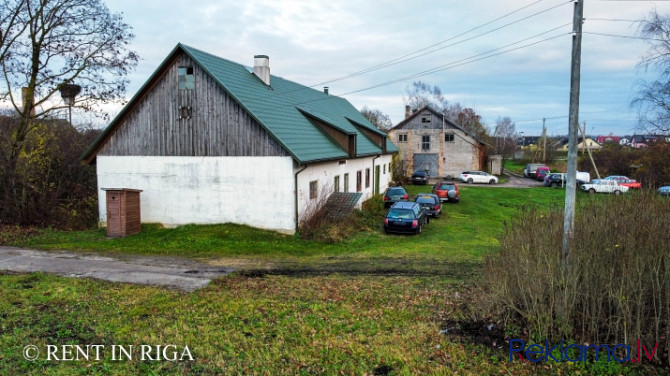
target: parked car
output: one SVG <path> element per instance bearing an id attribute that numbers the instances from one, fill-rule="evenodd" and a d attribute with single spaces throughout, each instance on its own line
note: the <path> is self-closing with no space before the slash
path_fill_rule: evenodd
<path id="1" fill-rule="evenodd" d="M 641 183 L 633 179 L 631 179 L 625 176 L 615 175 L 611 175 L 601 179 L 601 181 L 605 181 L 612 180 L 616 181 L 619 185 L 626 186 L 632 189 L 641 189 Z M 598 179 L 594 179 L 595 182 Z"/>
<path id="2" fill-rule="evenodd" d="M 544 164 L 538 163 L 530 163 L 532 164 L 527 164 L 523 171 L 524 177 L 531 178 L 536 178 L 536 172 L 538 167 L 544 166 Z"/>
<path id="3" fill-rule="evenodd" d="M 548 186 L 553 188 L 559 186 L 565 186 L 567 183 L 565 176 L 567 174 L 561 173 L 551 173 L 546 176 L 543 182 L 543 186 Z M 586 172 L 577 172 L 576 179 L 577 177 L 577 185 L 578 187 L 589 182 L 589 174 Z"/>
<path id="4" fill-rule="evenodd" d="M 411 180 L 413 184 L 417 185 L 420 184 L 424 185 L 427 184 L 428 180 L 428 175 L 426 171 L 424 170 L 415 170 L 411 176 Z"/>
<path id="5" fill-rule="evenodd" d="M 543 181 L 546 176 L 550 173 L 550 171 L 549 167 L 545 166 L 539 166 L 536 170 L 536 179 L 540 181 Z"/>
<path id="6" fill-rule="evenodd" d="M 433 186 L 432 192 L 437 195 L 440 199 L 440 201 L 447 201 L 454 202 L 458 203 L 460 199 L 459 194 L 458 187 L 455 183 L 443 181 L 444 182 L 439 182 Z"/>
<path id="7" fill-rule="evenodd" d="M 441 201 L 439 197 L 435 194 L 422 193 L 415 197 L 414 202 L 419 203 L 424 210 L 426 211 L 427 215 L 437 218 L 441 215 Z"/>
<path id="8" fill-rule="evenodd" d="M 620 185 L 614 180 L 600 180 L 599 182 L 593 183 L 584 184 L 580 187 L 582 191 L 592 193 L 592 194 L 599 193 L 612 193 L 618 195 L 627 192 L 629 189 L 629 187 Z"/>
<path id="9" fill-rule="evenodd" d="M 564 174 L 562 173 L 550 173 L 544 178 L 543 183 L 544 186 L 548 186 L 554 188 L 559 186 L 563 187 L 565 183 L 564 180 Z"/>
<path id="10" fill-rule="evenodd" d="M 390 187 L 385 190 L 383 197 L 384 202 L 386 207 L 390 207 L 397 202 L 404 201 L 408 201 L 409 197 L 407 193 L 403 187 Z"/>
<path id="11" fill-rule="evenodd" d="M 658 189 L 658 193 L 663 196 L 670 197 L 670 186 L 663 186 Z"/>
<path id="12" fill-rule="evenodd" d="M 495 176 L 482 171 L 466 171 L 461 173 L 459 177 L 460 180 L 469 184 L 474 183 L 484 183 L 493 184 L 498 183 L 498 178 Z"/>
<path id="13" fill-rule="evenodd" d="M 411 233 L 420 234 L 424 225 L 428 223 L 428 219 L 426 211 L 422 209 L 421 204 L 414 202 L 398 202 L 393 204 L 388 212 L 384 221 L 384 232 L 389 233 L 393 232 L 400 233 Z"/>

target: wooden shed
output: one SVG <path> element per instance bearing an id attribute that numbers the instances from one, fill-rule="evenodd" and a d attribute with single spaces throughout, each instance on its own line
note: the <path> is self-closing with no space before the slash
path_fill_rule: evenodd
<path id="1" fill-rule="evenodd" d="M 140 196 L 141 190 L 124 188 L 102 188 L 106 191 L 107 227 L 107 237 L 123 237 L 139 233 L 141 229 Z"/>

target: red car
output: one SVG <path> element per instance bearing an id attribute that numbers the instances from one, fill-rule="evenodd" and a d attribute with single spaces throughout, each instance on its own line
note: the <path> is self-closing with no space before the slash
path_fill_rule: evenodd
<path id="1" fill-rule="evenodd" d="M 536 176 L 537 180 L 542 181 L 543 181 L 546 176 L 550 173 L 550 171 L 549 167 L 545 166 L 539 166 L 536 171 Z"/>
<path id="2" fill-rule="evenodd" d="M 460 199 L 457 185 L 455 183 L 443 181 L 444 182 L 439 182 L 433 186 L 432 192 L 437 195 L 440 199 L 440 201 L 447 201 L 454 202 L 458 203 Z"/>
<path id="3" fill-rule="evenodd" d="M 630 188 L 631 189 L 641 189 L 641 183 L 633 179 L 627 178 L 629 177 L 624 176 L 612 175 L 614 176 L 609 176 L 603 179 L 604 180 L 612 180 L 617 181 L 618 184 L 622 186 L 626 186 Z"/>

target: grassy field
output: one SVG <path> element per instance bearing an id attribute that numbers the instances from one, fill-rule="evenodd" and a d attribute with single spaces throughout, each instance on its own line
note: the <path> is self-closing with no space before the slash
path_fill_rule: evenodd
<path id="1" fill-rule="evenodd" d="M 338 243 L 327 244 L 234 225 L 190 226 L 168 229 L 146 225 L 142 234 L 122 239 L 106 239 L 104 230 L 73 232 L 42 230 L 25 237 L 3 237 L 15 245 L 53 250 L 62 249 L 109 254 L 173 255 L 198 259 L 213 264 L 238 266 L 241 271 L 217 280 L 205 289 L 190 293 L 155 287 L 139 286 L 37 274 L 26 275 L 0 274 L 0 375 L 129 375 L 240 374 L 265 375 L 392 375 L 511 374 L 516 375 L 593 373 L 594 367 L 571 363 L 535 365 L 518 361 L 509 363 L 507 349 L 475 344 L 468 335 L 451 337 L 442 333 L 459 321 L 497 324 L 496 332 L 508 330 L 482 309 L 483 294 L 476 285 L 484 255 L 496 251 L 504 223 L 528 205 L 562 206 L 564 190 L 543 188 L 525 189 L 463 186 L 460 204 L 444 204 L 445 215 L 431 222 L 420 236 L 383 235 L 381 222 Z M 99 359 L 47 360 L 48 345 L 102 345 Z M 142 358 L 141 345 L 175 345 L 158 359 L 155 351 Z M 29 344 L 41 352 L 35 361 L 28 361 L 23 354 Z M 113 346 L 123 346 L 131 356 L 115 361 Z M 635 368 L 613 369 L 614 374 L 639 372 Z M 409 187 L 410 194 L 428 191 L 430 187 Z"/>

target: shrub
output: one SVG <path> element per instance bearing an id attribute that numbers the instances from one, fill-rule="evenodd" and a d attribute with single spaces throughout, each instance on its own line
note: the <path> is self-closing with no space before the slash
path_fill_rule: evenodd
<path id="1" fill-rule="evenodd" d="M 670 352 L 670 256 L 668 250 L 668 224 L 670 220 L 670 200 L 647 192 L 638 192 L 622 197 L 584 197 L 575 217 L 574 239 L 568 270 L 562 268 L 561 254 L 563 231 L 563 208 L 540 209 L 534 208 L 525 210 L 513 221 L 505 225 L 505 232 L 501 239 L 501 251 L 486 258 L 485 277 L 494 307 L 498 307 L 507 318 L 528 327 L 533 338 L 538 340 L 563 338 L 583 343 L 615 344 L 622 343 L 632 344 L 639 339 L 645 344 L 660 344 L 654 360 L 667 364 Z"/>

